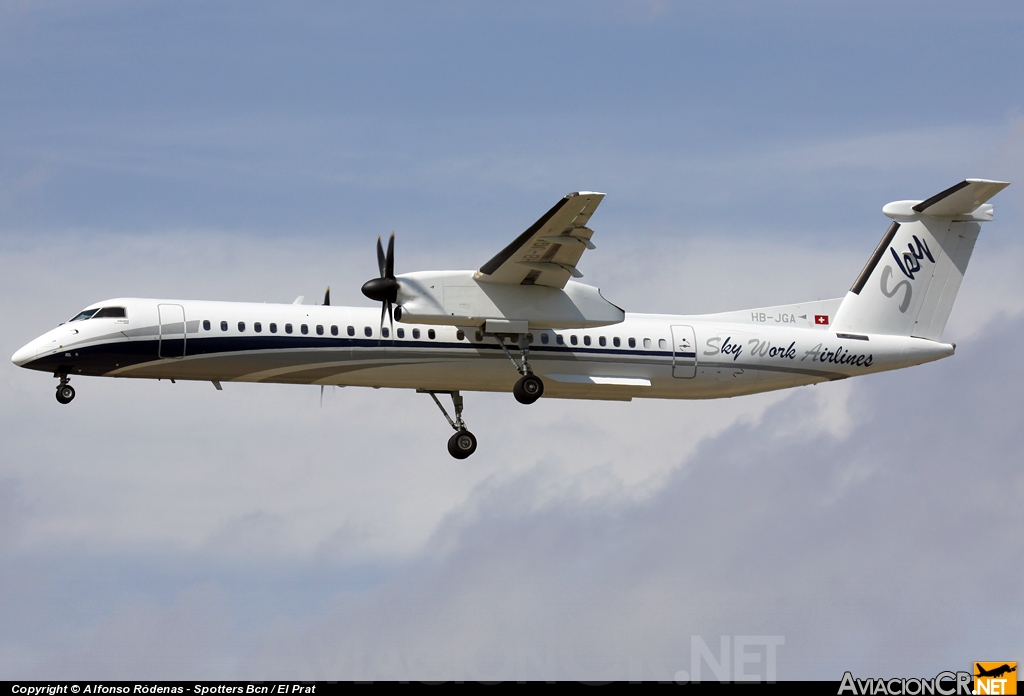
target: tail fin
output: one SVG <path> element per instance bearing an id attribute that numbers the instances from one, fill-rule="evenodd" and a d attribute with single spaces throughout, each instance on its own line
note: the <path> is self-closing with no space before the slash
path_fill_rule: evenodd
<path id="1" fill-rule="evenodd" d="M 993 207 L 985 202 L 1009 184 L 981 179 L 968 179 L 924 201 L 898 201 L 885 206 L 882 211 L 894 221 L 843 301 L 831 327 L 837 331 L 909 336 L 938 340 L 942 334 L 983 222 L 993 219 Z"/>

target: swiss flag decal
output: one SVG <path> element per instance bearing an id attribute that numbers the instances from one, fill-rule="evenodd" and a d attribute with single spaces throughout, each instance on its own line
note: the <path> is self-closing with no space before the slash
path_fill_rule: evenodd
<path id="1" fill-rule="evenodd" d="M 829 319 L 828 315 L 815 315 L 815 325 L 829 325 Z"/>

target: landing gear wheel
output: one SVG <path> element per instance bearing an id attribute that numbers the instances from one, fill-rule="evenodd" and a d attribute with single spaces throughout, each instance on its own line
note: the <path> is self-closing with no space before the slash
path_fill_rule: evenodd
<path id="1" fill-rule="evenodd" d="M 532 404 L 542 396 L 544 388 L 542 380 L 534 374 L 529 374 L 524 376 L 516 382 L 513 389 L 513 393 L 517 401 L 523 404 Z"/>
<path id="2" fill-rule="evenodd" d="M 475 436 L 467 430 L 460 430 L 451 437 L 448 442 L 448 450 L 452 457 L 459 459 L 465 459 L 474 453 L 477 447 L 477 440 Z"/>
<path id="3" fill-rule="evenodd" d="M 56 396 L 57 401 L 62 404 L 68 404 L 75 398 L 75 389 L 71 386 L 67 384 L 64 384 L 57 387 Z"/>

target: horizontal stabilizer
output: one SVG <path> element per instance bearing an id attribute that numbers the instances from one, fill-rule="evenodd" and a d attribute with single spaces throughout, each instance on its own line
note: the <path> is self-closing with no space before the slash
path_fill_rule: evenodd
<path id="1" fill-rule="evenodd" d="M 960 220 L 990 221 L 993 216 L 993 208 L 985 203 L 1009 184 L 1004 182 L 981 179 L 967 179 L 923 201 L 907 200 L 890 203 L 883 207 L 883 213 L 892 219 L 906 221 L 917 219 L 923 216 L 938 218 Z"/>

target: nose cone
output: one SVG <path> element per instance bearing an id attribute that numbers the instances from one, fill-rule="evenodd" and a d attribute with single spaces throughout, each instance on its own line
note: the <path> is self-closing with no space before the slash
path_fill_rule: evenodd
<path id="1" fill-rule="evenodd" d="M 15 353 L 12 357 L 12 362 L 16 365 L 20 367 L 24 366 L 33 359 L 35 358 L 36 352 L 33 342 L 24 346 Z"/>
<path id="2" fill-rule="evenodd" d="M 367 281 L 362 287 L 363 294 L 371 300 L 395 302 L 400 288 L 399 282 L 394 278 L 379 277 Z"/>

